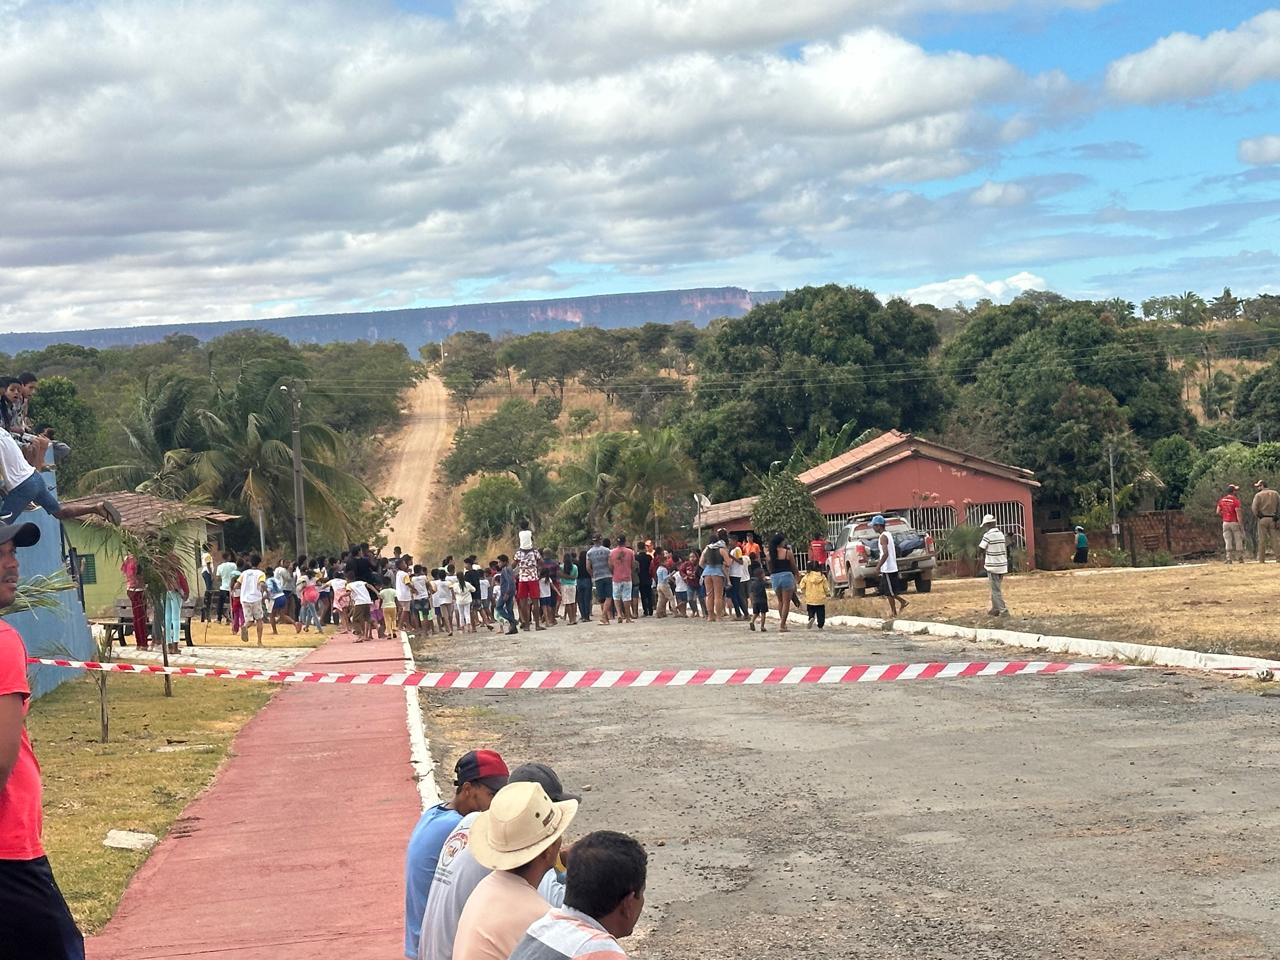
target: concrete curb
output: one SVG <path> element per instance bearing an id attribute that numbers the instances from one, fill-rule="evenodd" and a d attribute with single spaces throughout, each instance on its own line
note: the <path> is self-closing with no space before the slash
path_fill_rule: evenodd
<path id="1" fill-rule="evenodd" d="M 887 631 L 911 635 L 923 635 L 1032 649 L 1037 649 L 1098 659 L 1117 659 L 1140 663 L 1205 671 L 1280 669 L 1280 661 L 1249 657 L 1207 653 L 1179 648 L 995 629 L 975 628 L 941 622 L 896 620 L 878 620 L 871 618 L 837 615 L 827 618 L 827 624 L 864 629 Z"/>
<path id="2" fill-rule="evenodd" d="M 410 752 L 410 762 L 423 811 L 440 803 L 441 799 L 435 777 L 434 763 L 427 740 L 418 687 L 404 689 Z M 405 672 L 413 672 L 417 669 L 407 633 L 402 630 L 399 634 L 405 659 Z"/>

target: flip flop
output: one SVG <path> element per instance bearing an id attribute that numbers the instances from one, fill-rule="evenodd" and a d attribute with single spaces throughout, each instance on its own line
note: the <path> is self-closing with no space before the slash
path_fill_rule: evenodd
<path id="1" fill-rule="evenodd" d="M 118 526 L 122 525 L 122 517 L 118 509 L 110 501 L 104 501 L 103 506 L 104 511 L 107 515 L 107 519 L 114 525 Z"/>

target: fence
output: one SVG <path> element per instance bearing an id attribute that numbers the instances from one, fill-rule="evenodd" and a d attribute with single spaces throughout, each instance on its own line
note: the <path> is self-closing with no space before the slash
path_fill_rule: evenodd
<path id="1" fill-rule="evenodd" d="M 967 509 L 966 521 L 969 525 L 979 526 L 984 515 L 989 514 L 995 517 L 997 526 L 1004 532 L 1012 545 L 1026 549 L 1027 542 L 1022 502 L 1014 501 L 1005 501 L 970 505 Z"/>

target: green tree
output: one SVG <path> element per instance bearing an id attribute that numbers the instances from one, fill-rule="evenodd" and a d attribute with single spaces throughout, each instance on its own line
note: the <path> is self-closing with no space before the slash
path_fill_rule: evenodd
<path id="1" fill-rule="evenodd" d="M 58 480 L 61 487 L 68 492 L 75 489 L 86 468 L 101 462 L 107 453 L 107 444 L 104 432 L 93 409 L 79 396 L 77 386 L 67 377 L 54 376 L 40 379 L 30 405 L 30 418 L 37 428 L 52 428 L 55 437 L 72 448 L 73 454 L 57 468 Z"/>
<path id="2" fill-rule="evenodd" d="M 480 478 L 476 485 L 462 494 L 461 503 L 464 527 L 472 539 L 479 541 L 496 539 L 530 512 L 525 492 L 520 482 L 508 475 L 485 475 Z"/>
<path id="3" fill-rule="evenodd" d="M 656 541 L 676 501 L 692 493 L 696 483 L 693 464 L 684 452 L 681 437 L 673 428 L 646 430 L 631 436 L 623 449 L 618 467 L 617 486 L 627 513 L 626 519 L 634 526 L 652 530 Z"/>
<path id="4" fill-rule="evenodd" d="M 826 532 L 827 524 L 812 495 L 794 473 L 783 469 L 757 477 L 760 489 L 752 510 L 752 526 L 757 533 L 767 540 L 777 533 L 782 533 L 789 543 L 806 543 L 816 534 Z"/>
<path id="5" fill-rule="evenodd" d="M 1160 496 L 1161 506 L 1167 509 L 1177 509 L 1182 507 L 1193 461 L 1195 457 L 1195 449 L 1185 437 L 1178 435 L 1159 439 L 1151 448 L 1151 469 L 1166 485 Z"/>
<path id="6" fill-rule="evenodd" d="M 558 433 L 555 427 L 533 404 L 518 398 L 510 398 L 504 402 L 492 416 L 477 427 L 461 427 L 455 435 L 452 448 L 442 463 L 446 478 L 453 483 L 459 483 L 475 473 L 485 472 L 494 473 L 514 471 L 540 458 L 549 451 L 552 438 Z"/>
<path id="7" fill-rule="evenodd" d="M 570 430 L 578 435 L 580 440 L 584 437 L 585 431 L 599 420 L 598 414 L 592 409 L 585 407 L 578 407 L 570 410 L 568 414 Z"/>
<path id="8" fill-rule="evenodd" d="M 762 467 L 776 460 L 787 460 L 797 446 L 808 450 L 825 431 L 834 432 L 853 420 L 859 429 L 883 424 L 913 429 L 938 423 L 945 399 L 928 354 L 939 343 L 936 329 L 901 299 L 882 304 L 870 291 L 829 285 L 792 291 L 779 300 L 756 306 L 742 318 L 718 323 L 700 349 L 701 367 L 693 404 L 681 427 L 709 495 L 722 500 L 742 493 L 746 484 L 744 467 Z"/>

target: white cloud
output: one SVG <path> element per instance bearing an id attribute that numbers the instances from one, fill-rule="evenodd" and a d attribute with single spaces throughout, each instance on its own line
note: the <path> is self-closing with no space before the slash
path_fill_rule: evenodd
<path id="1" fill-rule="evenodd" d="M 771 19 L 724 2 L 596 4 L 575 18 L 561 0 L 467 7 L 460 23 L 356 4 L 106 0 L 96 4 L 0 5 L 0 128 L 7 132 L 0 168 L 0 330 L 226 319 L 297 310 L 348 310 L 454 299 L 463 290 L 560 289 L 602 269 L 627 278 L 697 272 L 699 265 L 820 251 L 825 238 L 915 216 L 918 223 L 959 202 L 935 206 L 902 185 L 952 177 L 986 164 L 1007 144 L 1008 120 L 1054 90 L 997 57 L 927 51 L 882 27 L 848 28 L 782 53 L 778 42 L 865 16 L 872 3 L 797 0 Z M 547 54 L 576 30 L 617 61 L 586 66 Z M 1013 0 L 901 0 L 895 10 L 999 8 Z M 628 29 L 652 34 L 653 50 L 635 54 Z M 1010 203 L 1025 187 L 1005 184 Z"/>
<path id="2" fill-rule="evenodd" d="M 1152 103 L 1200 98 L 1225 90 L 1240 90 L 1262 80 L 1280 78 L 1280 10 L 1268 10 L 1230 30 L 1220 30 L 1203 37 L 1180 32 L 1166 36 L 1147 49 L 1118 59 L 1109 66 L 1106 76 L 1106 89 L 1117 99 L 1137 103 Z"/>
<path id="3" fill-rule="evenodd" d="M 1007 182 L 999 183 L 988 180 L 970 194 L 970 202 L 976 206 L 1005 207 L 1022 205 L 1031 197 L 1028 188 L 1020 184 Z"/>
<path id="4" fill-rule="evenodd" d="M 951 306 L 958 302 L 972 303 L 983 298 L 1005 303 L 1024 291 L 1049 289 L 1045 279 L 1024 270 L 1004 280 L 986 281 L 976 274 L 927 284 L 907 290 L 903 295 L 908 301 L 915 303 L 928 303 L 943 307 Z"/>
<path id="5" fill-rule="evenodd" d="M 1238 156 L 1241 162 L 1252 165 L 1263 165 L 1280 164 L 1280 135 L 1272 134 L 1241 140 L 1238 145 Z"/>

